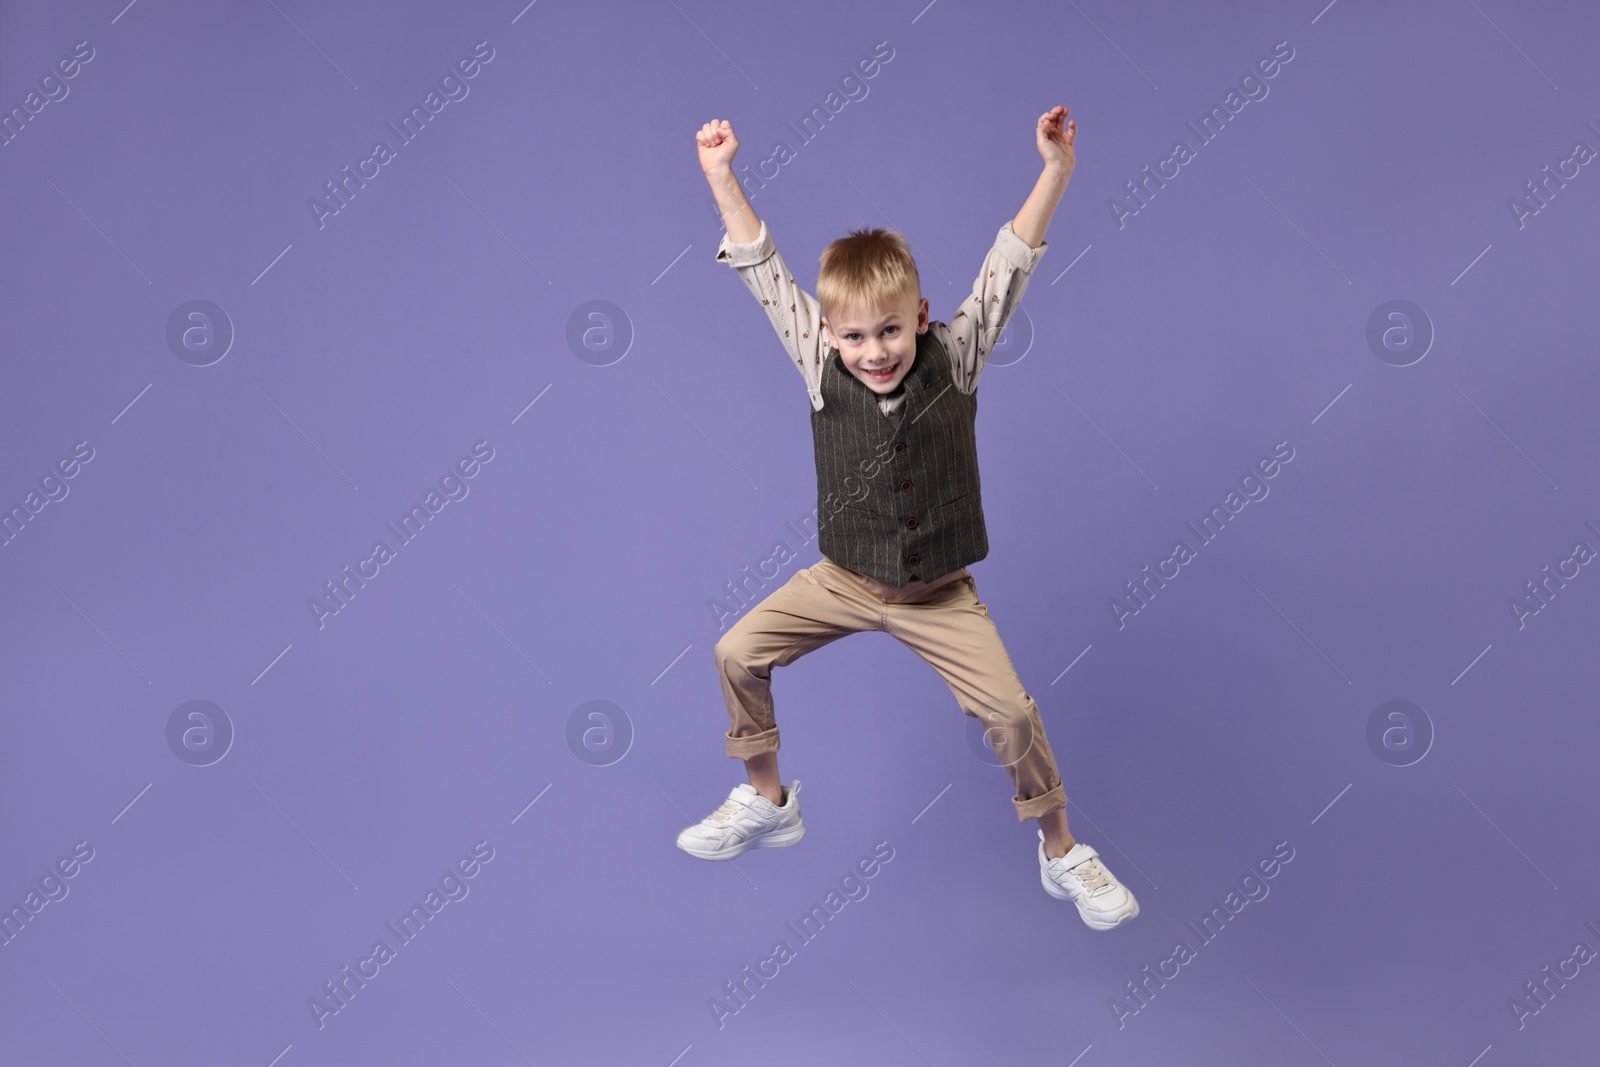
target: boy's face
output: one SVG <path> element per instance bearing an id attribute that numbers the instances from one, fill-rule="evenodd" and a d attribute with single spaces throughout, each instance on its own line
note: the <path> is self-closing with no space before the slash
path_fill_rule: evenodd
<path id="1" fill-rule="evenodd" d="M 841 312 L 835 322 L 823 315 L 822 322 L 846 368 L 876 393 L 887 395 L 897 390 L 915 360 L 916 335 L 928 331 L 928 299 L 909 293 L 900 302 L 871 309 L 855 308 Z"/>

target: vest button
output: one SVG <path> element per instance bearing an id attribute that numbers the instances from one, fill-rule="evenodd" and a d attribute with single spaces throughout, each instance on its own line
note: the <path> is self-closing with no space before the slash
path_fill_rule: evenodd
<path id="1" fill-rule="evenodd" d="M 915 566 L 920 560 L 920 556 L 916 554 L 909 555 L 906 560 L 907 564 Z"/>
<path id="2" fill-rule="evenodd" d="M 902 490 L 909 490 L 912 486 L 912 482 L 909 480 L 903 480 L 900 484 L 899 488 Z"/>
<path id="3" fill-rule="evenodd" d="M 906 520 L 906 528 L 914 529 L 918 526 L 918 521 L 916 517 L 911 517 Z"/>
<path id="4" fill-rule="evenodd" d="M 904 452 L 906 450 L 907 446 L 904 441 L 896 441 L 893 446 L 893 450 L 898 453 Z"/>

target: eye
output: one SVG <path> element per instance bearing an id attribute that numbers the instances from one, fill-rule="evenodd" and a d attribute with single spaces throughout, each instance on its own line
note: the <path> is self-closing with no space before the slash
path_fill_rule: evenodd
<path id="1" fill-rule="evenodd" d="M 900 329 L 900 327 L 896 325 L 887 327 L 885 332 L 890 333 L 896 330 Z"/>
<path id="2" fill-rule="evenodd" d="M 849 341 L 853 341 L 861 336 L 859 332 L 851 331 L 843 335 L 843 339 Z"/>

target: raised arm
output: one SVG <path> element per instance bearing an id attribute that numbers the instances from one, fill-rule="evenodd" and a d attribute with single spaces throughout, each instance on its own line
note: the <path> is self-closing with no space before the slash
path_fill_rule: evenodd
<path id="1" fill-rule="evenodd" d="M 1069 110 L 1063 106 L 1057 106 L 1040 117 L 1036 126 L 1036 143 L 1044 163 L 1043 171 L 1012 224 L 1013 231 L 1031 247 L 1038 247 L 1042 242 L 1054 211 L 1066 188 L 1075 165 L 1075 121 L 1064 121 Z"/>
<path id="2" fill-rule="evenodd" d="M 822 356 L 820 307 L 816 299 L 797 283 L 775 245 L 766 224 L 755 215 L 730 167 L 737 143 L 730 123 L 713 121 L 697 132 L 701 164 L 715 195 L 727 230 L 720 243 L 715 259 L 730 265 L 762 306 L 792 361 L 801 372 L 814 408 L 821 406 L 820 385 Z"/>
<path id="3" fill-rule="evenodd" d="M 945 326 L 940 337 L 950 356 L 956 384 L 966 392 L 975 390 L 990 353 L 1024 293 L 1033 270 L 1048 245 L 1043 238 L 1052 215 L 1066 187 L 1074 165 L 1075 122 L 1064 122 L 1068 109 L 1059 106 L 1041 116 L 1036 125 L 1036 142 L 1044 162 L 1043 171 L 1015 219 L 1002 228 L 979 271 L 972 291 Z"/>
<path id="4" fill-rule="evenodd" d="M 730 123 L 725 120 L 714 120 L 705 124 L 696 135 L 700 163 L 719 207 L 730 240 L 737 243 L 747 243 L 756 239 L 760 229 L 760 220 L 746 198 L 730 166 L 739 145 Z"/>

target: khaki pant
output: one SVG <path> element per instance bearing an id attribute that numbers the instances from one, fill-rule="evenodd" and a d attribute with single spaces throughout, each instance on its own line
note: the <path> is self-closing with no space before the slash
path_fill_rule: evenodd
<path id="1" fill-rule="evenodd" d="M 742 617 L 718 641 L 714 650 L 732 727 L 725 736 L 728 757 L 741 758 L 779 750 L 779 731 L 774 718 L 770 671 L 851 633 L 880 629 L 902 641 L 940 673 L 954 694 L 963 713 L 984 722 L 989 743 L 1016 787 L 1013 800 L 1019 821 L 1035 818 L 1067 806 L 1065 794 L 1036 704 L 1023 687 L 969 572 L 963 567 L 931 583 L 915 582 L 896 589 L 824 558 L 815 565 L 800 570 Z"/>

